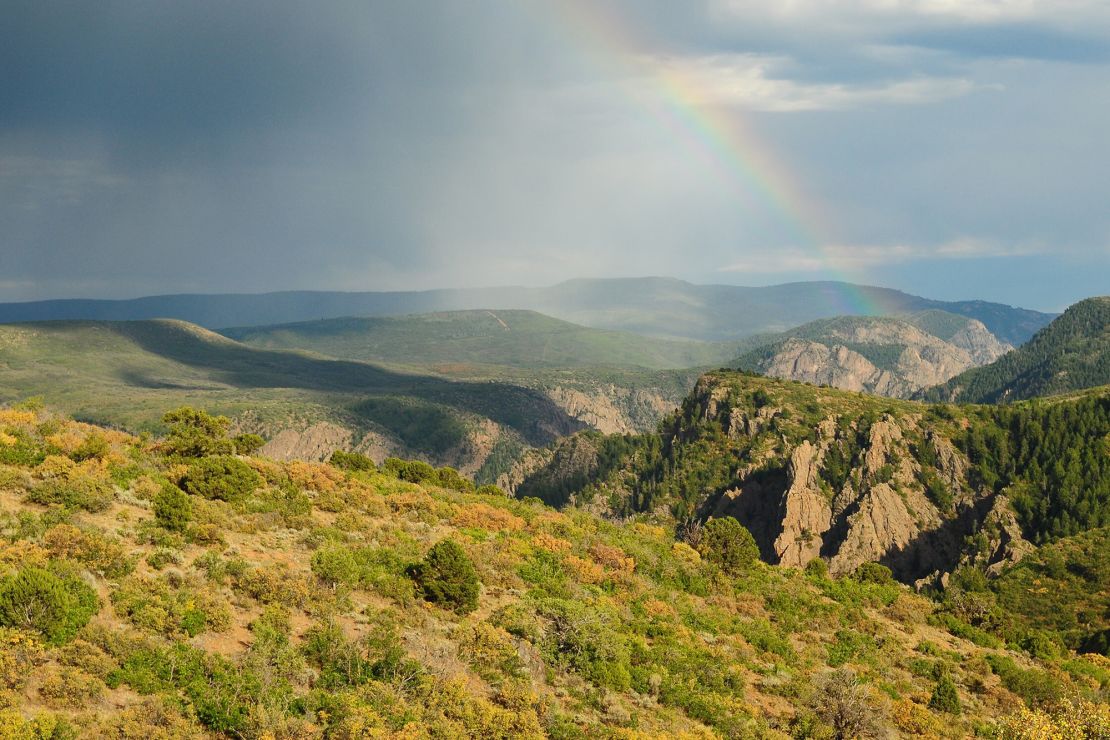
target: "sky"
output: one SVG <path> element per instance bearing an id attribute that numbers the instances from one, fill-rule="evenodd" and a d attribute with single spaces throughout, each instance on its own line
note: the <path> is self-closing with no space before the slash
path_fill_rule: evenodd
<path id="1" fill-rule="evenodd" d="M 256 292 L 291 289 L 383 290 L 549 284 L 575 277 L 664 275 L 697 282 L 753 285 L 828 278 L 888 286 L 939 299 L 983 299 L 1051 311 L 1110 287 L 1110 4 L 1102 0 L 438 0 L 321 0 L 309 3 L 284 0 L 6 0 L 0 32 L 0 301 L 66 297 L 121 297 L 180 292 Z"/>

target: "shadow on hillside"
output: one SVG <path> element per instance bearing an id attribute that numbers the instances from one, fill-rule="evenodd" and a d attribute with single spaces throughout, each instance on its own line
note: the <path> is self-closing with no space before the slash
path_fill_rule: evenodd
<path id="1" fill-rule="evenodd" d="M 395 372 L 363 362 L 320 358 L 292 351 L 256 349 L 176 323 L 164 322 L 113 323 L 110 328 L 152 354 L 210 372 L 213 380 L 238 388 L 292 388 L 315 391 L 366 395 L 405 396 L 444 405 L 483 416 L 519 432 L 532 444 L 546 444 L 558 436 L 572 433 L 584 427 L 583 423 L 571 417 L 541 392 L 501 382 L 468 382 Z M 122 377 L 126 381 L 145 387 L 161 381 L 147 377 Z M 174 387 L 166 381 L 161 387 Z"/>
<path id="2" fill-rule="evenodd" d="M 979 525 L 990 510 L 994 500 L 994 496 L 986 496 L 961 512 L 956 517 L 944 521 L 939 527 L 922 533 L 904 547 L 889 549 L 879 561 L 883 565 L 889 567 L 897 580 L 910 584 L 935 572 L 950 572 L 957 566 L 964 551 L 965 539 L 976 532 Z"/>

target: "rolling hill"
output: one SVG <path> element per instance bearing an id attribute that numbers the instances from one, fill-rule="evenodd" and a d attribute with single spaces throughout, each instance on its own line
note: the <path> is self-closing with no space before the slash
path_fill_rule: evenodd
<path id="1" fill-rule="evenodd" d="M 589 514 L 477 491 L 459 476 L 394 459 L 379 467 L 349 456 L 338 466 L 218 454 L 186 456 L 174 438 L 151 440 L 82 424 L 27 406 L 0 410 L 0 692 L 0 735 L 6 738 L 499 738 L 647 738 L 1020 737 L 1031 726 L 1057 737 L 1101 737 L 1110 720 L 1104 694 L 1110 675 L 1102 656 L 1079 655 L 1056 642 L 1056 632 L 990 622 L 1001 615 L 992 593 L 967 584 L 933 600 L 896 583 L 874 564 L 838 578 L 820 567 L 776 568 L 756 560 L 728 519 L 686 540 L 646 521 L 619 525 Z"/>
<path id="2" fill-rule="evenodd" d="M 297 351 L 252 347 L 179 320 L 131 322 L 52 322 L 0 325 L 0 400 L 9 401 L 41 394 L 49 404 L 84 419 L 137 431 L 160 431 L 163 412 L 186 402 L 232 416 L 244 431 L 259 432 L 270 441 L 266 453 L 281 458 L 321 459 L 335 449 L 359 449 L 379 459 L 393 452 L 456 466 L 487 480 L 505 469 L 523 447 L 546 444 L 559 436 L 588 426 L 612 433 L 652 429 L 660 416 L 672 410 L 694 383 L 696 370 L 655 371 L 632 367 L 543 367 L 538 369 L 461 363 L 454 351 L 443 353 L 444 362 L 425 365 L 370 363 Z M 552 332 L 566 362 L 577 348 L 612 359 L 629 358 L 660 363 L 666 351 L 653 348 L 651 339 L 573 328 L 566 333 Z M 393 350 L 394 359 L 415 360 L 411 352 L 433 351 L 437 335 L 424 335 L 423 341 Z M 497 353 L 478 350 L 487 341 L 475 337 L 470 359 L 494 359 Z M 562 322 L 527 315 L 543 326 L 565 328 Z M 676 343 L 673 352 L 681 353 L 701 346 Z M 447 324 L 474 327 L 466 321 Z"/>
<path id="3" fill-rule="evenodd" d="M 1011 348 L 1000 342 L 978 320 L 934 310 L 898 318 L 878 317 L 840 317 L 812 322 L 780 334 L 748 342 L 757 345 L 732 362 L 734 366 L 776 377 L 907 399 L 924 388 L 938 384 L 969 368 L 989 363 Z"/>
<path id="4" fill-rule="evenodd" d="M 257 432 L 278 443 L 271 453 L 317 458 L 343 447 L 362 449 L 380 457 L 391 452 L 404 452 L 475 471 L 483 465 L 498 446 L 541 443 L 585 426 L 538 391 L 499 381 L 464 382 L 298 352 L 255 349 L 182 321 L 158 320 L 139 322 L 49 322 L 0 326 L 0 399 L 9 400 L 41 395 L 50 405 L 85 419 L 133 430 L 159 431 L 161 414 L 177 405 L 195 404 L 233 416 L 244 431 Z"/>
<path id="5" fill-rule="evenodd" d="M 729 341 L 764 332 L 778 332 L 818 319 L 848 314 L 895 315 L 937 309 L 979 320 L 1000 340 L 1018 346 L 1049 321 L 1053 315 L 980 301 L 944 302 L 919 297 L 889 289 L 832 282 L 795 283 L 764 287 L 697 285 L 669 278 L 577 279 L 543 288 L 502 287 L 404 292 L 288 292 L 253 295 L 172 295 L 123 300 L 63 300 L 0 304 L 0 323 L 61 319 L 124 320 L 176 318 L 214 329 L 236 326 L 269 325 L 348 316 L 388 316 L 462 310 L 531 310 L 589 327 L 625 331 L 665 338 Z"/>
<path id="6" fill-rule="evenodd" d="M 1037 334 L 1026 344 L 989 365 L 967 371 L 924 393 L 925 399 L 978 403 L 998 403 L 1069 392 L 1110 383 L 1110 297 L 1105 296 L 1088 299 L 1075 304 Z"/>
<path id="7" fill-rule="evenodd" d="M 530 311 L 512 310 L 503 311 L 473 310 L 396 317 L 342 318 L 273 326 L 224 329 L 219 333 L 246 344 L 264 348 L 312 350 L 335 357 L 423 367 L 454 365 L 496 366 L 532 369 L 562 369 L 592 367 L 636 367 L 652 369 L 675 369 L 716 366 L 729 359 L 736 344 L 651 339 L 632 333 L 591 329 Z"/>

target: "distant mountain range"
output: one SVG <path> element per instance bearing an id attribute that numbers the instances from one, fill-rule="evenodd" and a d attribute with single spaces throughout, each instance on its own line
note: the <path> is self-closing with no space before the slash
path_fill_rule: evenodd
<path id="1" fill-rule="evenodd" d="M 1013 347 L 998 340 L 979 320 L 935 310 L 931 310 L 898 318 L 849 316 L 818 320 L 777 335 L 761 338 L 758 345 L 742 354 L 733 364 L 737 367 L 775 377 L 906 399 L 922 389 L 941 383 L 962 371 L 994 361 Z"/>
<path id="2" fill-rule="evenodd" d="M 890 289 L 836 282 L 809 282 L 760 287 L 697 285 L 670 278 L 630 278 L 626 279 L 578 279 L 543 288 L 505 287 L 398 292 L 285 292 L 261 294 L 175 295 L 122 300 L 61 300 L 0 304 L 0 323 L 61 319 L 124 320 L 176 318 L 210 328 L 280 324 L 350 316 L 387 316 L 473 309 L 528 309 L 589 327 L 628 331 L 658 337 L 713 341 L 734 340 L 760 333 L 781 331 L 818 319 L 844 315 L 899 315 L 935 309 L 979 320 L 1000 340 L 1017 346 L 1054 318 L 1051 314 L 980 301 L 945 302 L 915 296 Z"/>
<path id="3" fill-rule="evenodd" d="M 996 403 L 1064 393 L 1110 384 L 1110 296 L 1089 298 L 1072 306 L 1032 338 L 1029 342 L 991 364 L 969 370 L 924 393 L 926 400 L 974 403 Z"/>

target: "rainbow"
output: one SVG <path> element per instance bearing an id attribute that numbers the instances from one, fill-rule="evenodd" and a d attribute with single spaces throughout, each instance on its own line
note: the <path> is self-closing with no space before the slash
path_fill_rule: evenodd
<path id="1" fill-rule="evenodd" d="M 634 25 L 612 11 L 606 0 L 539 0 L 579 47 L 584 43 L 606 64 L 649 78 L 655 85 L 663 106 L 645 106 L 667 130 L 686 142 L 694 153 L 707 163 L 735 194 L 739 204 L 749 210 L 759 209 L 772 214 L 793 243 L 779 246 L 811 252 L 842 285 L 821 295 L 836 312 L 869 315 L 886 313 L 871 296 L 857 288 L 856 283 L 836 261 L 826 245 L 830 243 L 828 220 L 819 204 L 807 194 L 793 173 L 737 111 L 712 105 L 703 84 L 692 75 L 682 73 L 677 67 L 660 64 L 651 52 L 651 44 L 637 36 Z"/>

